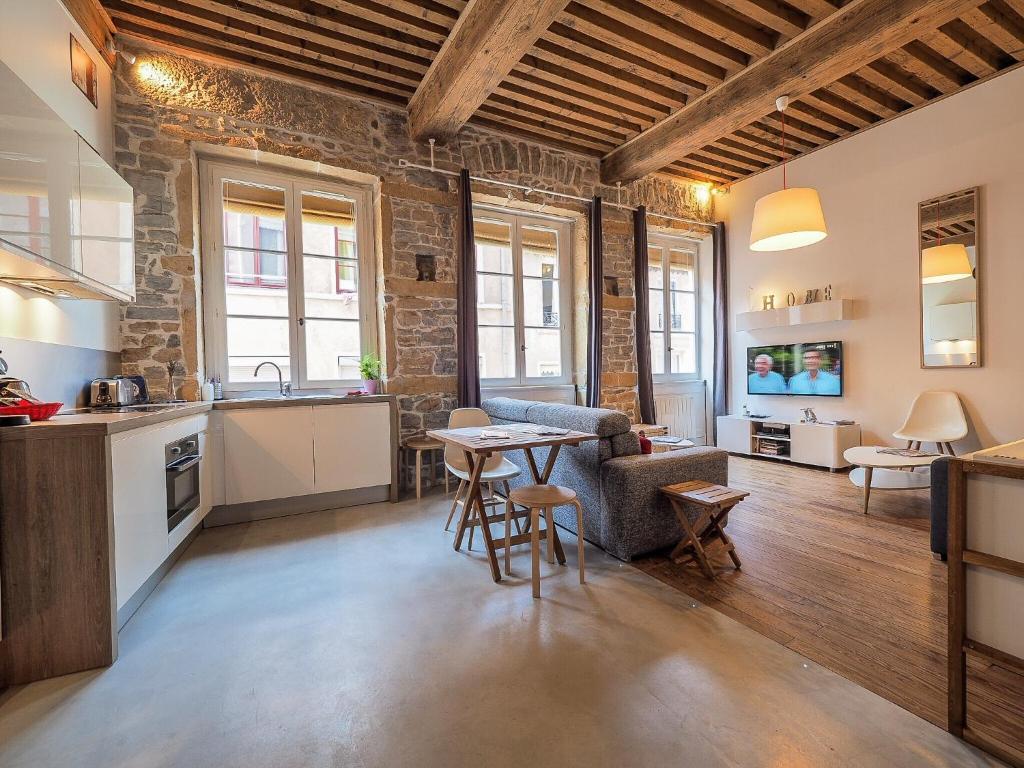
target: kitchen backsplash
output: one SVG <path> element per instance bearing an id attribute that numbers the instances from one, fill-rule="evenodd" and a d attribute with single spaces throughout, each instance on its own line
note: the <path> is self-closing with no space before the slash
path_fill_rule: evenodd
<path id="1" fill-rule="evenodd" d="M 111 376 L 120 373 L 120 353 L 114 352 L 10 338 L 0 336 L 0 354 L 9 364 L 8 375 L 27 381 L 36 397 L 48 402 L 63 402 L 65 409 L 87 406 L 88 385 L 93 378 Z"/>

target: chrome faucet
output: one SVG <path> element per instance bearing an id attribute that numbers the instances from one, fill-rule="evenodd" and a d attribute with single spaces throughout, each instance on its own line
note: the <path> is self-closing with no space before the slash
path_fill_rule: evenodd
<path id="1" fill-rule="evenodd" d="M 254 372 L 254 378 L 258 377 L 259 372 L 262 367 L 266 365 L 271 365 L 276 369 L 279 379 L 279 389 L 282 397 L 287 397 L 291 395 L 291 382 L 283 382 L 283 375 L 279 366 L 275 363 L 271 361 L 264 361 L 257 366 Z"/>

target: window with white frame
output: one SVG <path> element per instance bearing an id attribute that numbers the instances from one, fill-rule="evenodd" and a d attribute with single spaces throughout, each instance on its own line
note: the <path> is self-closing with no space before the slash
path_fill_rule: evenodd
<path id="1" fill-rule="evenodd" d="M 329 388 L 359 381 L 358 362 L 361 355 L 375 349 L 374 277 L 369 190 L 263 170 L 204 161 L 201 166 L 204 237 L 204 285 L 208 370 L 219 375 L 228 391 L 277 387 L 277 373 L 267 365 L 256 380 L 253 371 L 263 360 L 275 362 L 295 388 Z"/>
<path id="2" fill-rule="evenodd" d="M 648 274 L 651 360 L 655 381 L 687 380 L 699 377 L 698 353 L 699 339 L 697 252 L 694 244 L 680 238 L 652 232 L 648 234 Z"/>
<path id="3" fill-rule="evenodd" d="M 474 217 L 476 251 L 479 355 L 479 376 L 486 386 L 507 386 L 569 383 L 571 375 L 570 291 L 569 263 L 570 229 L 568 222 L 520 214 L 477 208 Z"/>

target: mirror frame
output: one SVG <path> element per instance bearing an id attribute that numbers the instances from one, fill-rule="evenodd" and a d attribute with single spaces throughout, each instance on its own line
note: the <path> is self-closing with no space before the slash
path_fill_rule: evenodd
<path id="1" fill-rule="evenodd" d="M 917 291 L 919 324 L 918 329 L 920 364 L 922 370 L 959 369 L 975 369 L 983 367 L 983 308 L 982 304 L 981 235 L 981 186 L 975 186 L 940 195 L 918 202 L 917 207 L 917 225 L 916 236 L 918 271 Z M 974 197 L 975 233 L 975 261 L 974 265 L 976 286 L 976 363 L 972 365 L 927 365 L 925 361 L 923 286 L 923 266 L 921 236 L 923 226 L 922 209 L 943 199 L 972 192 Z"/>

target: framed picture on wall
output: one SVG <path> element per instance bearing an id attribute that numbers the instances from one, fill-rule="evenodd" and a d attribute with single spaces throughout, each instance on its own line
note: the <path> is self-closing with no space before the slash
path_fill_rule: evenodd
<path id="1" fill-rule="evenodd" d="M 70 53 L 71 79 L 94 106 L 98 108 L 98 96 L 97 65 L 73 34 L 70 37 Z"/>

